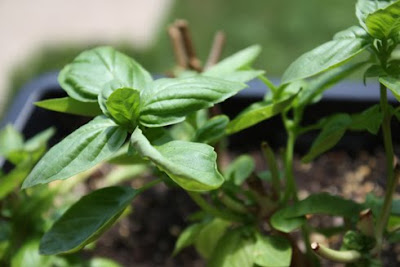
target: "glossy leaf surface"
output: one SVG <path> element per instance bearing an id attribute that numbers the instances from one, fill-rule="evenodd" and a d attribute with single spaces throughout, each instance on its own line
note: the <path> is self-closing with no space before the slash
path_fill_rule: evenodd
<path id="1" fill-rule="evenodd" d="M 219 115 L 214 117 L 209 120 L 200 128 L 196 131 L 195 137 L 194 141 L 202 143 L 212 144 L 221 139 L 225 134 L 225 130 L 229 122 L 229 118 L 227 116 L 223 115 Z"/>
<path id="2" fill-rule="evenodd" d="M 118 126 L 110 119 L 103 116 L 98 116 L 90 122 L 76 130 L 59 143 L 49 150 L 34 168 L 23 184 L 23 189 L 38 184 L 48 183 L 55 180 L 65 179 L 90 168 L 94 166 L 98 163 L 110 157 L 122 146 L 125 141 L 127 134 L 126 130 Z"/>
<path id="3" fill-rule="evenodd" d="M 257 241 L 254 248 L 254 263 L 259 266 L 268 267 L 275 267 L 290 266 L 292 255 L 292 249 L 289 241 L 283 237 L 277 236 L 264 236 L 260 234 L 257 234 Z"/>
<path id="4" fill-rule="evenodd" d="M 400 30 L 400 2 L 398 1 L 387 6 L 382 9 L 379 9 L 372 13 L 368 15 L 365 21 L 368 33 L 375 38 L 380 39 L 384 39 L 394 37 L 399 34 Z"/>
<path id="5" fill-rule="evenodd" d="M 86 245 L 96 239 L 115 222 L 122 213 L 128 206 L 137 194 L 137 191 L 129 187 L 107 187 L 95 191 L 83 197 L 73 205 L 58 219 L 47 233 L 42 238 L 40 244 L 40 253 L 47 255 L 65 253 L 71 253 L 81 249 Z"/>
<path id="6" fill-rule="evenodd" d="M 128 88 L 121 88 L 114 91 L 108 98 L 106 102 L 106 106 L 108 111 L 112 117 L 119 125 L 124 126 L 129 130 L 133 130 L 136 126 L 136 122 L 139 116 L 140 100 L 139 92 L 136 90 Z"/>
<path id="7" fill-rule="evenodd" d="M 36 106 L 49 110 L 54 111 L 71 114 L 85 116 L 93 117 L 102 114 L 102 112 L 98 104 L 99 103 L 94 103 L 82 102 L 74 99 L 70 97 L 66 97 L 62 98 L 57 98 L 40 101 L 35 103 Z"/>
<path id="8" fill-rule="evenodd" d="M 173 180 L 179 185 L 186 190 L 193 191 L 206 191 L 218 188 L 224 181 L 223 176 L 218 172 L 216 162 L 217 155 L 212 147 L 204 144 L 182 141 L 172 141 L 159 146 L 152 146 L 146 137 L 143 135 L 141 130 L 137 128 L 132 135 L 131 140 L 131 144 L 139 154 L 155 163 L 157 167 L 163 171 Z"/>
<path id="9" fill-rule="evenodd" d="M 237 93 L 237 92 L 246 87 L 243 83 L 232 82 L 215 78 L 198 76 L 189 78 L 175 79 L 160 79 L 151 84 L 151 88 L 145 91 L 141 96 L 143 100 L 140 115 L 140 123 L 145 126 L 150 127 L 159 127 L 177 123 L 183 121 L 186 115 L 198 110 L 210 107 L 217 103 L 221 102 Z"/>
<path id="10" fill-rule="evenodd" d="M 372 0 L 358 0 L 356 6 L 356 15 L 359 21 L 360 25 L 366 29 L 367 29 L 365 22 L 368 16 L 368 15 L 373 13 L 379 9 L 385 8 L 387 6 L 391 3 L 392 3 L 398 0 L 376 0 L 378 1 Z"/>
<path id="11" fill-rule="evenodd" d="M 354 218 L 358 217 L 358 213 L 363 209 L 363 206 L 352 201 L 324 193 L 316 194 L 310 196 L 305 199 L 298 202 L 289 207 L 284 208 L 278 211 L 272 216 L 270 221 L 273 227 L 278 230 L 283 232 L 288 233 L 300 227 L 306 221 L 305 215 L 310 214 L 323 214 L 335 216 L 342 216 L 346 218 Z"/>
<path id="12" fill-rule="evenodd" d="M 135 61 L 131 58 L 117 51 L 110 47 L 98 47 L 82 53 L 78 56 L 60 72 L 58 80 L 62 88 L 67 92 L 70 97 L 83 102 L 96 102 L 98 97 L 104 85 L 112 81 L 118 81 L 125 87 L 141 90 L 145 89 L 152 79 L 149 73 L 145 70 Z"/>
<path id="13" fill-rule="evenodd" d="M 393 94 L 398 101 L 400 101 L 400 79 L 392 76 L 388 76 L 384 77 L 380 77 L 379 79 L 379 82 L 386 86 Z"/>
<path id="14" fill-rule="evenodd" d="M 339 66 L 363 51 L 369 46 L 368 35 L 363 28 L 354 26 L 335 35 L 333 40 L 321 45 L 314 49 L 302 55 L 290 65 L 283 75 L 282 79 L 282 83 L 288 83 L 293 81 L 303 79 L 315 75 L 332 68 Z"/>

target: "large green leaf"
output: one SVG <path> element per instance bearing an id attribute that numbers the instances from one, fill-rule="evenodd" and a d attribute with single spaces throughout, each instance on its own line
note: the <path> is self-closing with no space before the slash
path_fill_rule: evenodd
<path id="1" fill-rule="evenodd" d="M 303 88 L 299 94 L 297 103 L 294 105 L 299 106 L 305 106 L 311 103 L 317 102 L 321 98 L 324 91 L 328 89 L 335 84 L 362 67 L 365 66 L 366 62 L 360 62 L 362 63 L 347 64 L 334 69 L 328 71 L 315 78 L 310 80 Z"/>
<path id="2" fill-rule="evenodd" d="M 81 249 L 88 244 L 95 240 L 116 221 L 125 209 L 126 209 L 138 192 L 130 187 L 107 187 L 95 191 L 83 197 L 69 208 L 54 224 L 51 228 L 42 238 L 40 244 L 40 253 L 47 255 L 66 253 L 71 253 Z"/>
<path id="3" fill-rule="evenodd" d="M 364 29 L 358 26 L 354 26 L 335 35 L 333 40 L 321 45 L 314 49 L 302 55 L 290 65 L 283 75 L 282 79 L 282 83 L 288 83 L 293 81 L 303 79 L 315 75 L 332 68 L 339 66 L 357 55 L 366 49 L 370 44 L 368 35 Z"/>
<path id="4" fill-rule="evenodd" d="M 358 114 L 354 114 L 351 116 L 352 120 L 352 122 L 349 128 L 350 130 L 361 131 L 359 130 L 363 131 L 366 130 L 373 134 L 377 134 L 380 128 L 383 118 L 383 114 L 380 109 L 380 105 L 376 104 L 378 105 L 373 105 L 373 106 Z"/>
<path id="5" fill-rule="evenodd" d="M 11 125 L 7 125 L 5 128 L 0 131 L 0 156 L 3 156 L 7 158 L 10 152 L 17 150 L 19 150 L 23 148 L 23 142 L 24 144 L 23 136 Z"/>
<path id="6" fill-rule="evenodd" d="M 255 169 L 255 163 L 253 159 L 253 158 L 248 155 L 241 155 L 230 164 L 228 168 L 224 173 L 225 176 L 227 181 L 230 181 L 236 185 L 240 185 L 252 174 Z"/>
<path id="7" fill-rule="evenodd" d="M 124 87 L 133 88 L 139 90 L 144 90 L 152 80 L 150 74 L 145 70 L 135 61 L 131 58 L 117 51 L 110 47 L 99 47 L 83 52 L 61 71 L 58 79 L 61 86 L 68 94 L 70 97 L 83 102 L 95 102 L 104 85 L 112 81 L 118 81 L 122 83 Z"/>
<path id="8" fill-rule="evenodd" d="M 234 72 L 244 68 L 245 67 L 249 67 L 252 62 L 254 61 L 261 51 L 261 46 L 257 45 L 253 45 L 234 54 L 224 59 L 204 72 L 202 75 L 213 77 L 221 77 L 221 75 L 227 75 Z"/>
<path id="9" fill-rule="evenodd" d="M 92 103 L 82 102 L 74 99 L 70 97 L 66 97 L 62 98 L 57 98 L 35 102 L 35 105 L 42 108 L 54 111 L 71 114 L 78 115 L 94 117 L 93 116 L 101 115 L 102 113 L 98 103 Z"/>
<path id="10" fill-rule="evenodd" d="M 106 102 L 106 106 L 108 111 L 114 120 L 120 125 L 127 127 L 128 130 L 132 130 L 136 127 L 139 114 L 140 97 L 138 91 L 133 89 L 127 88 L 121 88 L 114 91 L 108 98 Z"/>
<path id="11" fill-rule="evenodd" d="M 213 220 L 208 222 L 204 224 L 197 236 L 194 242 L 195 247 L 198 253 L 203 257 L 207 259 L 211 257 L 218 243 L 228 229 L 231 224 L 231 222 L 223 220 L 218 218 L 214 218 Z"/>
<path id="12" fill-rule="evenodd" d="M 216 162 L 217 155 L 212 147 L 205 144 L 182 141 L 172 141 L 159 146 L 152 146 L 146 137 L 143 135 L 141 130 L 138 127 L 133 133 L 131 137 L 131 144 L 141 156 L 147 158 L 157 165 L 157 167 L 163 171 L 173 180 L 179 185 L 186 190 L 193 191 L 206 191 L 215 189 L 221 186 L 224 181 L 223 176 L 218 172 Z"/>
<path id="13" fill-rule="evenodd" d="M 283 232 L 288 233 L 300 227 L 306 220 L 305 215 L 310 214 L 323 214 L 335 216 L 342 216 L 346 218 L 357 218 L 359 213 L 363 208 L 363 206 L 350 200 L 346 200 L 340 197 L 327 194 L 328 193 L 321 193 L 312 195 L 303 200 L 297 202 L 291 206 L 282 209 L 273 214 L 270 221 L 271 225 L 276 229 Z"/>
<path id="14" fill-rule="evenodd" d="M 241 228 L 230 231 L 226 232 L 226 233 L 219 242 L 212 255 L 208 264 L 209 267 L 253 267 L 254 261 L 254 247 L 256 241 L 254 237 L 246 235 L 246 233 Z"/>
<path id="15" fill-rule="evenodd" d="M 292 102 L 295 98 L 295 96 L 290 96 L 292 97 L 286 98 L 276 102 L 268 101 L 257 102 L 253 104 L 244 110 L 235 118 L 229 123 L 226 129 L 226 134 L 233 134 L 240 131 L 250 127 L 262 121 L 272 117 L 278 114 L 287 108 Z"/>
<path id="16" fill-rule="evenodd" d="M 381 9 L 379 9 L 372 13 L 368 15 L 365 21 L 368 33 L 375 38 L 380 39 L 386 39 L 392 37 L 394 37 L 398 35 L 400 31 L 400 2 L 398 1 L 390 4 Z"/>
<path id="17" fill-rule="evenodd" d="M 303 162 L 309 162 L 319 155 L 330 149 L 338 143 L 346 131 L 349 126 L 351 125 L 352 121 L 351 117 L 347 114 L 336 114 L 326 119 L 323 126 L 322 130 L 318 136 L 314 141 L 309 151 L 302 159 Z"/>
<path id="18" fill-rule="evenodd" d="M 65 179 L 90 168 L 94 166 L 98 163 L 110 157 L 122 146 L 125 141 L 127 134 L 126 130 L 116 125 L 114 121 L 103 116 L 98 116 L 87 124 L 81 127 L 68 136 L 62 141 L 49 150 L 32 171 L 23 184 L 23 189 L 38 184 L 48 183 L 55 180 Z"/>
<path id="19" fill-rule="evenodd" d="M 232 82 L 215 78 L 198 76 L 189 78 L 173 79 L 160 79 L 151 84 L 151 88 L 143 92 L 141 96 L 142 100 L 140 115 L 140 123 L 145 126 L 150 127 L 158 127 L 177 123 L 183 121 L 186 115 L 198 110 L 210 107 L 217 103 L 221 102 L 237 93 L 237 92 L 246 87 L 244 83 Z"/>
<path id="20" fill-rule="evenodd" d="M 367 30 L 367 26 L 366 26 L 365 22 L 368 16 L 369 15 L 373 13 L 379 9 L 385 8 L 387 6 L 391 3 L 398 1 L 396 0 L 358 0 L 356 6 L 356 14 L 358 18 L 360 25 L 363 27 Z"/>
<path id="21" fill-rule="evenodd" d="M 44 256 L 40 255 L 38 250 L 39 246 L 39 240 L 30 240 L 22 245 L 18 251 L 13 257 L 11 263 L 11 267 L 23 267 L 27 266 L 34 267 L 50 267 L 54 266 L 53 264 L 55 257 L 53 256 Z"/>
<path id="22" fill-rule="evenodd" d="M 381 77 L 379 78 L 379 82 L 386 86 L 393 94 L 398 101 L 400 101 L 400 79 L 392 76 L 384 76 L 386 77 Z"/>
<path id="23" fill-rule="evenodd" d="M 223 115 L 219 115 L 214 117 L 209 120 L 196 131 L 195 137 L 194 141 L 199 142 L 210 144 L 212 144 L 221 139 L 225 134 L 225 130 L 229 122 L 229 118 L 227 116 Z"/>
<path id="24" fill-rule="evenodd" d="M 290 266 L 292 255 L 292 250 L 290 242 L 286 239 L 282 237 L 278 236 L 264 236 L 258 233 L 257 234 L 257 241 L 254 248 L 254 263 L 259 266 L 266 267 L 279 267 Z"/>

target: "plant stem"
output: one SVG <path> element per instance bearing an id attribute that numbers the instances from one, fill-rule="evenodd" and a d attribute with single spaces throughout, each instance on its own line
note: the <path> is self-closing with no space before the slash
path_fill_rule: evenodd
<path id="1" fill-rule="evenodd" d="M 226 220 L 231 221 L 243 222 L 243 219 L 241 217 L 231 213 L 223 212 L 212 206 L 198 193 L 196 192 L 187 191 L 187 192 L 194 202 L 201 208 L 206 212 L 216 217 L 218 217 Z"/>
<path id="2" fill-rule="evenodd" d="M 382 130 L 386 159 L 387 184 L 383 206 L 380 214 L 377 219 L 376 234 L 376 238 L 377 242 L 376 251 L 379 254 L 382 248 L 383 236 L 388 220 L 391 208 L 393 195 L 395 190 L 396 185 L 395 181 L 394 172 L 394 155 L 392 142 L 391 129 L 391 114 L 387 100 L 387 92 L 386 87 L 382 84 L 380 84 L 380 103 L 381 109 L 383 113 L 383 121 L 381 126 Z"/>
<path id="3" fill-rule="evenodd" d="M 163 181 L 163 179 L 161 178 L 159 178 L 155 180 L 148 183 L 147 183 L 138 189 L 137 190 L 141 193 L 151 188 L 155 185 Z"/>
<path id="4" fill-rule="evenodd" d="M 269 169 L 271 173 L 272 183 L 274 196 L 279 202 L 280 198 L 280 182 L 278 166 L 274 153 L 271 148 L 267 142 L 263 142 L 261 146 L 262 148 L 263 153 L 268 165 Z"/>
<path id="5" fill-rule="evenodd" d="M 297 187 L 294 179 L 293 166 L 294 144 L 295 146 L 296 135 L 293 130 L 289 128 L 290 129 L 287 129 L 288 134 L 288 138 L 286 147 L 284 163 L 285 167 L 285 173 L 286 185 L 284 199 L 284 203 L 288 201 L 292 196 L 295 201 L 297 201 Z"/>

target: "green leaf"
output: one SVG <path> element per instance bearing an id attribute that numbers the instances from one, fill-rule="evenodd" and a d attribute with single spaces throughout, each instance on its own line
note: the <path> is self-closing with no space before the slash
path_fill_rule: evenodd
<path id="1" fill-rule="evenodd" d="M 215 217 L 212 221 L 206 223 L 201 229 L 196 238 L 194 242 L 195 247 L 198 253 L 203 257 L 207 259 L 211 257 L 218 243 L 231 224 L 231 222 L 223 220 Z"/>
<path id="2" fill-rule="evenodd" d="M 372 13 L 368 15 L 365 21 L 368 33 L 375 38 L 380 39 L 385 39 L 389 38 L 394 37 L 400 32 L 400 2 L 398 1 L 388 5 L 381 9 L 379 9 Z"/>
<path id="3" fill-rule="evenodd" d="M 254 263 L 259 266 L 266 267 L 277 267 L 290 266 L 292 255 L 292 250 L 290 242 L 286 239 L 282 237 L 278 236 L 264 236 L 257 233 L 257 241 L 254 248 Z"/>
<path id="4" fill-rule="evenodd" d="M 212 144 L 213 144 L 221 139 L 225 134 L 225 130 L 229 122 L 229 117 L 228 117 L 224 115 L 217 115 L 219 116 L 215 116 L 209 120 L 201 127 L 196 131 L 196 135 L 195 136 L 194 141 L 203 143 Z"/>
<path id="5" fill-rule="evenodd" d="M 237 93 L 237 92 L 246 87 L 243 83 L 232 82 L 215 78 L 198 76 L 189 78 L 175 79 L 160 79 L 154 82 L 149 90 L 144 91 L 141 96 L 143 100 L 140 115 L 140 123 L 145 126 L 150 127 L 159 127 L 177 123 L 183 121 L 187 115 L 195 111 L 213 106 L 215 104 L 221 102 Z"/>
<path id="6" fill-rule="evenodd" d="M 356 6 L 356 15 L 358 18 L 360 24 L 363 28 L 367 29 L 365 22 L 368 16 L 369 15 L 373 13 L 379 9 L 385 8 L 387 6 L 391 3 L 398 1 L 396 0 L 358 0 Z"/>
<path id="7" fill-rule="evenodd" d="M 139 192 L 129 187 L 107 187 L 95 191 L 83 197 L 69 208 L 54 224 L 51 228 L 42 238 L 40 244 L 40 253 L 46 255 L 76 252 L 95 240 L 115 222 Z"/>
<path id="8" fill-rule="evenodd" d="M 314 49 L 304 54 L 291 64 L 283 75 L 282 80 L 283 84 L 313 76 L 327 70 L 340 66 L 366 49 L 370 44 L 367 33 L 360 27 L 354 26 L 335 35 L 333 40 L 321 45 Z"/>
<path id="9" fill-rule="evenodd" d="M 128 88 L 121 88 L 114 91 L 108 98 L 106 102 L 106 106 L 112 117 L 118 124 L 127 127 L 128 130 L 133 130 L 136 126 L 136 122 L 139 116 L 139 111 L 140 99 L 139 92 L 136 90 Z"/>
<path id="10" fill-rule="evenodd" d="M 173 180 L 179 185 L 186 190 L 193 191 L 206 191 L 215 189 L 221 186 L 224 181 L 223 176 L 217 171 L 216 158 L 217 156 L 212 147 L 204 144 L 182 141 L 172 141 L 159 146 L 152 146 L 146 137 L 143 135 L 141 130 L 138 127 L 133 133 L 131 137 L 131 144 L 141 156 L 147 158 L 157 165 L 157 167 L 163 171 Z"/>
<path id="11" fill-rule="evenodd" d="M 321 154 L 330 149 L 338 143 L 346 131 L 347 128 L 351 125 L 352 121 L 351 117 L 347 114 L 336 114 L 326 119 L 324 124 L 322 130 L 318 136 L 314 141 L 309 151 L 302 159 L 303 162 L 309 162 Z"/>
<path id="12" fill-rule="evenodd" d="M 245 67 L 249 67 L 252 62 L 254 61 L 261 51 L 261 46 L 257 45 L 253 45 L 234 54 L 229 57 L 224 59 L 217 64 L 213 66 L 209 69 L 205 71 L 202 75 L 206 76 L 215 77 L 221 77 L 221 76 L 233 73 Z"/>
<path id="13" fill-rule="evenodd" d="M 350 200 L 346 200 L 340 197 L 327 194 L 328 193 L 321 193 L 312 195 L 303 200 L 297 202 L 293 205 L 279 210 L 271 216 L 270 224 L 276 229 L 283 232 L 288 233 L 300 227 L 306 220 L 305 215 L 310 214 L 323 214 L 335 216 L 342 216 L 349 219 L 357 217 L 360 211 L 363 210 L 363 206 Z"/>
<path id="14" fill-rule="evenodd" d="M 241 228 L 226 232 L 226 233 L 219 242 L 212 255 L 209 262 L 208 266 L 213 267 L 253 267 L 254 261 L 254 250 L 255 242 L 254 238 L 247 236 Z"/>
<path id="15" fill-rule="evenodd" d="M 188 141 L 192 141 L 194 138 L 196 133 L 196 129 L 186 120 L 182 122 L 174 125 L 170 128 L 170 132 L 169 132 L 172 138 L 172 139 L 177 140 Z M 158 129 L 156 128 L 149 128 L 152 129 Z"/>
<path id="16" fill-rule="evenodd" d="M 18 251 L 15 256 L 13 256 L 11 263 L 11 267 L 22 267 L 26 266 L 35 267 L 49 267 L 53 266 L 52 262 L 53 264 L 54 257 L 44 256 L 40 255 L 38 250 L 39 246 L 39 241 L 37 240 L 33 240 L 26 242 Z"/>
<path id="17" fill-rule="evenodd" d="M 256 78 L 265 73 L 265 71 L 259 70 L 238 70 L 240 71 L 235 71 L 230 73 L 222 74 L 215 78 L 219 78 L 221 79 L 230 81 L 235 82 L 240 82 L 244 83 L 252 80 Z"/>
<path id="18" fill-rule="evenodd" d="M 354 114 L 351 116 L 352 120 L 352 122 L 349 128 L 349 130 L 358 131 L 362 131 L 367 130 L 372 134 L 377 134 L 380 128 L 383 118 L 383 114 L 380 109 L 380 105 L 373 105 L 373 106 L 362 112 L 358 114 Z"/>
<path id="19" fill-rule="evenodd" d="M 99 47 L 83 52 L 61 71 L 58 79 L 61 86 L 68 94 L 71 97 L 82 102 L 93 102 L 97 101 L 98 96 L 102 90 L 104 85 L 112 81 L 118 81 L 125 87 L 132 88 L 140 91 L 145 89 L 152 80 L 150 74 L 131 58 L 117 51 L 110 47 Z"/>
<path id="20" fill-rule="evenodd" d="M 23 148 L 23 142 L 24 144 L 23 136 L 11 125 L 7 125 L 5 128 L 0 131 L 0 156 L 3 156 L 7 158 L 10 152 L 17 150 L 19 150 Z"/>
<path id="21" fill-rule="evenodd" d="M 235 133 L 250 127 L 262 121 L 270 118 L 278 114 L 287 108 L 292 102 L 295 98 L 295 96 L 291 96 L 291 97 L 280 100 L 276 102 L 267 101 L 257 102 L 253 104 L 244 110 L 234 119 L 229 123 L 226 129 L 226 133 L 230 135 L 231 134 Z"/>
<path id="22" fill-rule="evenodd" d="M 255 169 L 255 163 L 253 159 L 253 158 L 248 155 L 241 155 L 241 156 L 234 160 L 229 166 L 224 175 L 225 176 L 227 181 L 231 181 L 232 182 L 236 185 L 240 185 L 252 174 Z"/>
<path id="23" fill-rule="evenodd" d="M 94 258 L 90 260 L 88 267 L 123 267 L 120 264 L 110 259 L 104 258 Z"/>
<path id="24" fill-rule="evenodd" d="M 191 225 L 184 230 L 179 236 L 177 241 L 176 241 L 174 250 L 172 255 L 174 256 L 178 254 L 181 250 L 193 244 L 196 240 L 199 235 L 200 231 L 202 230 L 205 225 L 202 223 L 197 223 Z"/>
<path id="25" fill-rule="evenodd" d="M 94 103 L 82 102 L 74 99 L 70 97 L 64 97 L 62 98 L 57 98 L 40 101 L 35 103 L 36 106 L 49 110 L 54 111 L 71 114 L 92 117 L 103 114 L 99 107 L 98 103 Z"/>
<path id="26" fill-rule="evenodd" d="M 28 159 L 19 164 L 19 165 L 6 175 L 2 176 L 0 176 L 0 200 L 4 198 L 18 187 L 19 187 L 25 178 L 26 178 L 30 171 L 33 166 L 33 163 Z"/>
<path id="27" fill-rule="evenodd" d="M 334 69 L 330 70 L 311 80 L 306 84 L 300 92 L 298 98 L 299 98 L 297 103 L 294 104 L 298 107 L 301 106 L 305 106 L 311 103 L 317 102 L 322 96 L 323 92 L 360 68 L 365 66 L 366 62 L 360 62 L 362 63 L 347 64 Z"/>
<path id="28" fill-rule="evenodd" d="M 400 79 L 392 76 L 387 76 L 385 77 L 381 77 L 379 78 L 379 82 L 381 83 L 389 89 L 393 94 L 398 101 L 400 101 Z"/>
<path id="29" fill-rule="evenodd" d="M 30 187 L 39 184 L 48 183 L 55 180 L 65 179 L 90 168 L 94 166 L 98 163 L 109 158 L 122 146 L 125 141 L 127 134 L 126 130 L 115 124 L 112 120 L 102 116 L 98 116 L 87 124 L 81 127 L 68 136 L 62 141 L 49 150 L 34 168 L 23 184 L 22 188 Z"/>

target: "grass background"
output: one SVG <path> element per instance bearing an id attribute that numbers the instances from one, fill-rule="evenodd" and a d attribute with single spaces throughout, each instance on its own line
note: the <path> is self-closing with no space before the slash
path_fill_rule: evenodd
<path id="1" fill-rule="evenodd" d="M 263 47 L 263 51 L 255 66 L 267 71 L 267 75 L 279 77 L 289 65 L 295 59 L 303 53 L 328 40 L 337 32 L 357 23 L 354 13 L 355 0 L 274 0 L 250 0 L 246 1 L 238 0 L 175 0 L 172 10 L 164 24 L 159 30 L 157 40 L 153 46 L 144 51 L 137 51 L 132 44 L 121 43 L 116 48 L 133 57 L 149 70 L 155 73 L 162 73 L 174 66 L 174 57 L 166 31 L 167 25 L 176 19 L 181 18 L 186 19 L 189 23 L 193 39 L 200 58 L 205 61 L 209 51 L 214 34 L 218 30 L 223 30 L 227 36 L 227 41 L 223 56 L 226 56 L 255 43 L 259 44 Z M 24 62 L 15 68 L 10 77 L 10 94 L 14 95 L 25 83 L 43 73 L 60 69 L 74 58 L 81 51 L 100 44 L 93 44 L 83 45 L 62 45 L 56 44 L 43 47 Z"/>

